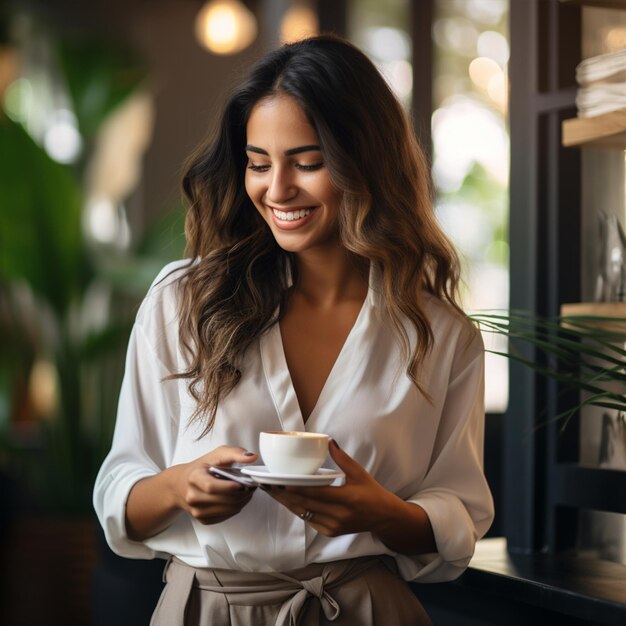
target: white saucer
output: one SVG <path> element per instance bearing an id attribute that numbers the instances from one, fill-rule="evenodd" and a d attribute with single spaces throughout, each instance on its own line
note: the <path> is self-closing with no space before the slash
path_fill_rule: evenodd
<path id="1" fill-rule="evenodd" d="M 249 466 L 241 469 L 242 472 L 250 476 L 257 482 L 261 484 L 295 486 L 322 486 L 331 484 L 336 479 L 346 477 L 343 472 L 325 468 L 320 468 L 316 474 L 286 474 L 270 473 L 266 466 Z"/>

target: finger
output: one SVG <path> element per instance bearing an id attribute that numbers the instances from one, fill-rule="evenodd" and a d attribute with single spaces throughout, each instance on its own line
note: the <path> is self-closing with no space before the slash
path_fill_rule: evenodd
<path id="1" fill-rule="evenodd" d="M 229 446 L 220 446 L 204 457 L 206 465 L 225 465 L 229 466 L 235 463 L 242 463 L 247 464 L 255 461 L 259 458 L 257 453 L 246 450 L 245 448 Z"/>
<path id="2" fill-rule="evenodd" d="M 310 519 L 304 522 L 318 533 L 327 536 L 336 536 L 342 533 L 336 520 L 330 517 L 318 513 L 314 513 Z"/>
<path id="3" fill-rule="evenodd" d="M 317 498 L 307 493 L 308 490 L 298 490 L 295 488 L 287 488 L 280 490 L 272 489 L 268 494 L 277 501 L 292 510 L 299 508 L 321 509 L 334 506 L 332 502 L 330 503 L 320 498 Z"/>
<path id="4" fill-rule="evenodd" d="M 214 477 L 204 468 L 199 468 L 190 477 L 189 482 L 192 488 L 196 489 L 205 494 L 211 494 L 215 495 L 226 494 L 231 494 L 241 490 L 245 491 L 245 486 L 235 481 Z"/>
<path id="5" fill-rule="evenodd" d="M 193 517 L 204 524 L 212 524 L 221 522 L 232 517 L 241 511 L 246 502 L 243 502 L 236 506 L 234 505 L 211 506 L 210 508 L 199 506 L 190 508 L 190 512 Z"/>
<path id="6" fill-rule="evenodd" d="M 252 496 L 251 494 L 246 494 L 240 499 L 234 500 L 234 499 L 218 501 L 213 500 L 209 501 L 200 498 L 189 503 L 189 511 L 196 517 L 204 517 L 206 518 L 224 515 L 234 515 L 247 505 Z"/>
<path id="7" fill-rule="evenodd" d="M 294 514 L 299 515 L 305 511 L 310 511 L 317 515 L 335 519 L 344 519 L 349 512 L 346 506 L 342 503 L 332 503 L 310 498 L 297 493 L 285 491 L 275 492 L 274 491 L 269 494 L 281 504 L 290 510 Z"/>
<path id="8" fill-rule="evenodd" d="M 341 487 L 332 487 L 327 486 L 323 487 L 285 487 L 285 494 L 292 494 L 318 502 L 324 502 L 341 504 L 346 502 L 347 494 L 345 488 Z"/>
<path id="9" fill-rule="evenodd" d="M 225 515 L 220 517 L 210 517 L 212 516 L 205 517 L 201 516 L 194 518 L 199 522 L 204 525 L 209 525 L 216 524 L 220 523 L 229 519 L 233 515 Z"/>
<path id="10" fill-rule="evenodd" d="M 250 489 L 231 480 L 223 480 L 209 476 L 205 476 L 201 481 L 195 482 L 190 481 L 185 498 L 187 502 L 219 503 L 222 502 L 236 502 L 252 495 L 256 491 L 254 488 Z"/>
<path id="11" fill-rule="evenodd" d="M 194 487 L 190 489 L 186 497 L 186 501 L 190 503 L 206 505 L 214 505 L 235 503 L 242 502 L 252 497 L 253 491 L 248 490 L 244 487 L 230 481 L 224 481 L 230 484 L 218 487 L 223 491 L 218 492 L 214 491 L 208 491 Z"/>
<path id="12" fill-rule="evenodd" d="M 311 509 L 300 508 L 290 511 L 305 523 L 319 533 L 326 536 L 333 537 L 353 531 L 347 530 L 346 522 L 339 519 L 331 515 L 328 515 L 319 511 L 314 511 Z"/>
<path id="13" fill-rule="evenodd" d="M 367 473 L 365 469 L 355 460 L 349 455 L 341 449 L 335 440 L 331 439 L 330 441 L 329 450 L 331 457 L 337 465 L 346 475 L 346 480 L 353 479 L 357 479 Z"/>
<path id="14" fill-rule="evenodd" d="M 232 476 L 227 476 L 216 472 L 208 468 L 207 472 L 211 478 L 218 480 L 217 486 L 219 486 L 219 483 L 226 483 L 230 485 L 236 485 L 239 491 L 254 491 L 258 488 L 258 484 L 251 482 L 244 482 Z"/>
<path id="15" fill-rule="evenodd" d="M 279 490 L 274 487 L 270 489 L 264 488 L 262 489 L 271 497 L 286 508 L 295 515 L 297 515 L 307 508 L 304 505 L 304 499 L 300 496 L 296 494 L 287 494 L 284 489 Z"/>

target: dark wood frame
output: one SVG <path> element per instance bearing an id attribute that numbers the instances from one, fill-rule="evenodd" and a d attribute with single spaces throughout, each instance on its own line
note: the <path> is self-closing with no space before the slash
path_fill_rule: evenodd
<path id="1" fill-rule="evenodd" d="M 549 316 L 559 315 L 561 304 L 580 301 L 581 195 L 581 155 L 579 148 L 563 148 L 561 142 L 561 121 L 575 115 L 575 66 L 580 60 L 581 6 L 550 0 L 511 0 L 510 123 L 511 148 L 510 215 L 511 276 L 511 307 Z M 562 398 L 556 385 L 538 377 L 522 366 L 510 363 L 510 407 L 505 418 L 503 443 L 504 461 L 504 533 L 507 537 L 509 551 L 526 553 L 542 551 L 558 553 L 576 546 L 579 509 L 583 508 L 626 513 L 626 473 L 579 467 L 579 422 L 574 418 L 562 434 L 560 424 L 553 419 L 572 398 Z M 527 357 L 536 356 L 528 349 Z"/>

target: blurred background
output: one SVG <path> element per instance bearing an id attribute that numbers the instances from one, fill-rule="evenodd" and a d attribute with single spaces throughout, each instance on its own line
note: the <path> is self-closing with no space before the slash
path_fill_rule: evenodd
<path id="1" fill-rule="evenodd" d="M 119 560 L 105 547 L 91 509 L 91 487 L 98 468 L 110 445 L 126 343 L 138 304 L 162 265 L 184 255 L 183 206 L 178 184 L 188 153 L 212 130 L 229 89 L 256 58 L 279 43 L 330 30 L 348 37 L 372 58 L 405 106 L 432 161 L 438 218 L 463 255 L 464 305 L 471 310 L 508 308 L 508 197 L 509 141 L 507 116 L 508 0 L 436 0 L 424 3 L 405 0 L 91 0 L 21 1 L 0 3 L 0 483 L 0 535 L 3 623 L 14 626 L 44 623 L 67 625 L 145 623 L 159 594 L 162 563 Z M 486 399 L 490 414 L 506 410 L 508 395 L 507 367 L 488 354 Z M 498 338 L 489 337 L 489 347 L 499 350 Z"/>

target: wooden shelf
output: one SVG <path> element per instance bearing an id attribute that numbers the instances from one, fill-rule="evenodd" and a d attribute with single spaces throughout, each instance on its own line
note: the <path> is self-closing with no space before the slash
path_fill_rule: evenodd
<path id="1" fill-rule="evenodd" d="M 562 142 L 565 147 L 582 145 L 583 146 L 626 149 L 626 108 L 589 118 L 574 118 L 562 121 Z"/>
<path id="2" fill-rule="evenodd" d="M 593 7 L 626 10 L 626 0 L 559 0 L 564 4 L 575 4 Z"/>
<path id="3" fill-rule="evenodd" d="M 563 304 L 561 307 L 561 316 L 591 316 L 613 318 L 622 318 L 626 323 L 626 302 L 591 302 L 589 303 L 579 303 Z"/>
<path id="4" fill-rule="evenodd" d="M 592 302 L 588 303 L 579 303 L 563 304 L 561 307 L 561 317 L 586 317 L 590 316 L 610 319 L 594 321 L 590 321 L 586 324 L 602 330 L 622 341 L 626 334 L 626 302 Z M 565 321 L 564 327 L 568 326 Z"/>

